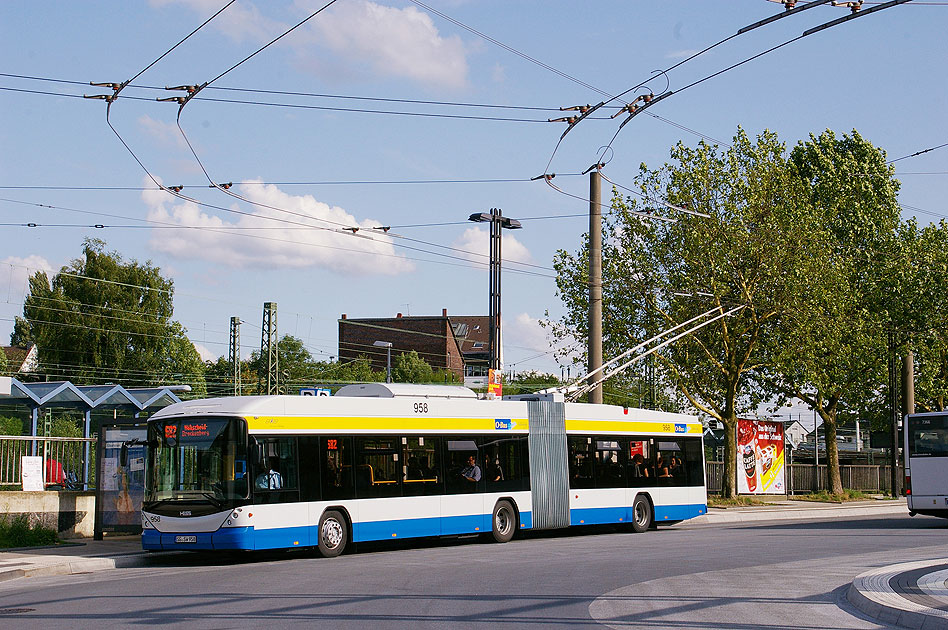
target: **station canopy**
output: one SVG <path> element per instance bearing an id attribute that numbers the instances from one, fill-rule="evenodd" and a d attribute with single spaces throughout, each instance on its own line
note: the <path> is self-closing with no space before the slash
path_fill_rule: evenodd
<path id="1" fill-rule="evenodd" d="M 78 409 L 88 414 L 94 410 L 122 410 L 136 415 L 144 411 L 153 412 L 180 401 L 174 390 L 179 388 L 173 387 L 128 388 L 114 384 L 78 386 L 66 381 L 25 383 L 11 377 L 0 377 L 0 405 L 6 404 L 23 405 L 33 410 L 34 418 L 38 409 Z M 36 423 L 32 424 L 35 432 Z"/>

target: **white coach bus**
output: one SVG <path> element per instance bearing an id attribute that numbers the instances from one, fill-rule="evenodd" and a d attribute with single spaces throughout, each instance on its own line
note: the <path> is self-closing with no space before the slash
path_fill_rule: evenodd
<path id="1" fill-rule="evenodd" d="M 908 509 L 911 515 L 920 514 L 948 518 L 948 413 L 933 412 L 907 415 L 903 426 L 904 438 L 905 488 Z"/>
<path id="2" fill-rule="evenodd" d="M 565 403 L 559 393 L 500 400 L 479 400 L 471 390 L 461 387 L 370 384 L 345 386 L 333 397 L 271 396 L 194 400 L 171 405 L 148 419 L 148 455 L 143 513 L 143 548 L 151 550 L 259 549 L 317 547 L 324 556 L 339 555 L 348 543 L 415 537 L 478 534 L 505 543 L 519 530 L 613 523 L 641 532 L 658 523 L 673 523 L 707 513 L 701 424 L 692 416 L 613 406 Z"/>

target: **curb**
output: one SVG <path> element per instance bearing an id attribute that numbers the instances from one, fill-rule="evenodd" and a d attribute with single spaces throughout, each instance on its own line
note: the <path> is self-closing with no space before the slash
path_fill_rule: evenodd
<path id="1" fill-rule="evenodd" d="M 891 504 L 862 504 L 845 507 L 833 503 L 825 507 L 792 507 L 772 508 L 768 507 L 729 509 L 709 508 L 707 514 L 690 520 L 689 523 L 704 524 L 722 524 L 764 521 L 832 519 L 843 517 L 879 516 L 888 515 L 908 515 L 905 503 L 895 502 Z"/>
<path id="2" fill-rule="evenodd" d="M 903 563 L 874 569 L 861 574 L 854 579 L 847 592 L 847 600 L 865 615 L 884 623 L 925 630 L 948 630 L 948 611 L 938 609 L 909 599 L 891 587 L 891 580 L 902 574 L 927 568 L 945 567 L 948 560 Z M 948 589 L 945 584 L 946 571 L 942 570 L 921 576 L 916 582 L 928 599 L 936 600 L 942 605 L 948 603 Z"/>

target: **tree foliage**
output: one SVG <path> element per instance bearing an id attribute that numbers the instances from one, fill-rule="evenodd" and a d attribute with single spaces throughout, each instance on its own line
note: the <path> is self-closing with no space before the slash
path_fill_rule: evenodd
<path id="1" fill-rule="evenodd" d="M 713 308 L 719 314 L 741 305 L 744 309 L 714 322 L 657 353 L 662 381 L 676 392 L 680 405 L 685 403 L 723 423 L 726 430 L 724 494 L 731 497 L 736 491 L 736 421 L 740 412 L 753 409 L 764 395 L 750 376 L 769 357 L 762 345 L 785 314 L 797 309 L 815 280 L 824 241 L 805 227 L 813 224 L 813 208 L 806 200 L 801 180 L 791 174 L 784 146 L 768 131 L 753 140 L 741 129 L 726 152 L 702 142 L 694 149 L 679 143 L 671 152 L 672 162 L 652 171 L 643 165 L 638 176 L 639 189 L 647 199 L 661 199 L 709 216 L 679 214 L 674 222 L 646 220 L 640 214 L 652 210 L 652 203 L 614 198 L 614 218 L 603 234 L 603 345 L 606 356 L 614 356 L 659 332 L 691 319 Z M 583 341 L 586 298 L 585 247 L 575 256 L 561 250 L 557 256 L 558 289 L 568 313 L 553 329 L 557 336 Z"/>
<path id="2" fill-rule="evenodd" d="M 774 396 L 789 396 L 804 401 L 821 416 L 825 433 L 828 470 L 827 489 L 835 495 L 843 492 L 836 439 L 839 413 L 845 409 L 864 409 L 879 392 L 879 384 L 886 381 L 885 330 L 889 320 L 885 307 L 886 297 L 881 291 L 891 270 L 891 255 L 901 216 L 897 200 L 898 183 L 894 178 L 894 167 L 886 163 L 884 154 L 855 132 L 838 138 L 829 130 L 795 146 L 789 158 L 796 174 L 804 183 L 808 201 L 816 211 L 810 229 L 824 232 L 827 247 L 819 255 L 821 282 L 814 282 L 796 311 L 787 314 L 770 336 L 771 362 L 760 374 Z"/>
<path id="3" fill-rule="evenodd" d="M 45 272 L 38 272 L 29 279 L 30 291 L 24 305 L 24 317 L 17 319 L 12 341 L 20 344 L 37 343 L 41 371 L 50 377 L 82 384 L 107 381 L 132 386 L 179 383 L 191 385 L 195 395 L 203 395 L 203 364 L 181 325 L 173 320 L 173 282 L 161 276 L 160 269 L 148 263 L 125 262 L 117 252 L 105 252 L 105 242 L 86 239 L 83 248 L 83 256 L 64 267 L 50 280 Z"/>

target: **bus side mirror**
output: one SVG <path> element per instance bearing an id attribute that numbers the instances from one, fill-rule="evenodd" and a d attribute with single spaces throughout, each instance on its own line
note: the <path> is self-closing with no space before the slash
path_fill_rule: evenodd
<path id="1" fill-rule="evenodd" d="M 265 453 L 265 448 L 264 444 L 255 441 L 253 451 L 255 467 L 259 468 L 263 466 L 266 458 Z"/>

